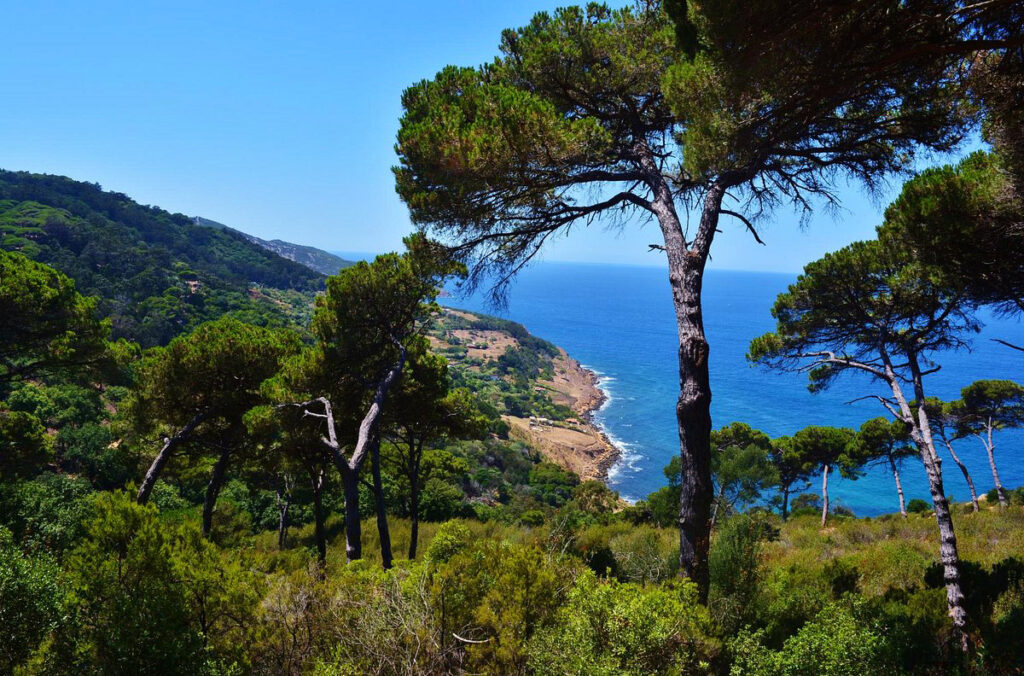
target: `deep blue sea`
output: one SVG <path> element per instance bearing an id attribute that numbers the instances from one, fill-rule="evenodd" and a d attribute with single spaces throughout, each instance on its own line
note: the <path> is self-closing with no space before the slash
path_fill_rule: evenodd
<path id="1" fill-rule="evenodd" d="M 610 485 L 631 501 L 642 498 L 666 483 L 662 469 L 679 449 L 674 410 L 678 389 L 676 358 L 677 335 L 666 272 L 662 268 L 597 264 L 542 263 L 524 271 L 510 291 L 506 309 L 496 310 L 481 296 L 443 298 L 445 305 L 504 316 L 524 324 L 532 333 L 560 345 L 584 365 L 599 374 L 609 400 L 593 417 L 624 454 L 609 476 Z M 711 349 L 712 416 L 715 428 L 740 420 L 773 436 L 791 434 L 808 425 L 859 426 L 863 421 L 886 413 L 880 405 L 872 401 L 846 402 L 881 389 L 863 377 L 845 376 L 826 393 L 809 394 L 805 375 L 770 372 L 749 365 L 745 358 L 749 340 L 775 327 L 769 310 L 776 296 L 795 280 L 795 275 L 710 270 L 706 275 L 704 293 L 705 323 Z M 980 378 L 1006 378 L 1024 381 L 1024 355 L 989 340 L 995 336 L 1024 345 L 1024 325 L 1017 321 L 986 318 L 987 328 L 973 339 L 973 350 L 938 355 L 943 370 L 927 378 L 927 394 L 949 399 L 958 398 L 960 388 Z M 830 479 L 830 494 L 836 502 L 865 517 L 897 510 L 894 481 L 889 470 L 878 466 L 857 480 Z M 997 465 L 1005 487 L 1024 486 L 1024 430 L 1001 431 L 996 440 Z M 977 439 L 959 441 L 958 448 L 982 494 L 993 486 L 984 449 Z M 907 496 L 928 499 L 926 478 L 920 462 L 908 461 L 902 475 Z M 967 487 L 955 465 L 947 458 L 943 466 L 947 494 L 960 501 L 969 499 Z M 818 490 L 817 479 L 808 490 Z"/>

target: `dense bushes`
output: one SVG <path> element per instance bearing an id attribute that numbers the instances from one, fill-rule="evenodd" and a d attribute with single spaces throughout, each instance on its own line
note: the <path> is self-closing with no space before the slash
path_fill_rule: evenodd
<path id="1" fill-rule="evenodd" d="M 227 486 L 211 543 L 199 538 L 196 510 L 165 484 L 148 507 L 139 507 L 121 493 L 93 493 L 84 481 L 44 473 L 33 480 L 3 484 L 3 514 L 15 536 L 0 530 L 0 610 L 6 631 L 1 658 L 37 673 L 96 672 L 117 663 L 140 673 L 167 672 L 169 663 L 188 673 L 612 673 L 858 674 L 938 671 L 951 665 L 942 578 L 932 564 L 931 524 L 925 519 L 845 520 L 822 532 L 814 515 L 782 523 L 773 515 L 738 515 L 721 522 L 712 542 L 710 604 L 706 610 L 694 603 L 692 587 L 676 580 L 678 535 L 673 530 L 634 524 L 603 511 L 609 497 L 588 483 L 574 487 L 566 504 L 535 526 L 471 519 L 423 525 L 423 559 L 382 571 L 375 557 L 345 566 L 338 519 L 331 517 L 326 576 L 315 574 L 310 525 L 294 526 L 289 548 L 278 550 L 271 532 L 258 533 L 250 511 L 261 507 L 240 481 Z M 1023 515 L 1014 508 L 964 516 L 961 548 L 972 563 L 966 583 L 977 624 L 978 665 L 993 672 L 1013 671 L 1019 661 L 1018 630 L 1024 611 L 1024 565 L 1009 555 L 1024 556 Z M 398 552 L 408 540 L 409 522 L 395 518 L 391 530 Z M 375 528 L 364 528 L 364 550 L 376 551 Z"/>
<path id="2" fill-rule="evenodd" d="M 697 603 L 695 588 L 685 581 L 658 586 L 643 586 L 629 583 L 601 582 L 590 572 L 578 577 L 564 605 L 558 610 L 550 624 L 536 633 L 529 647 L 533 672 L 539 674 L 588 674 L 597 675 L 630 674 L 641 675 L 709 672 L 719 649 L 714 628 L 706 609 Z"/>

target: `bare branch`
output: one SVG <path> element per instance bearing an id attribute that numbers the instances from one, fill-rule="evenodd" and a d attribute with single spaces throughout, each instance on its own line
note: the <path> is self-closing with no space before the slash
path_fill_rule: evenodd
<path id="1" fill-rule="evenodd" d="M 1003 345 L 1012 349 L 1024 352 L 1024 347 L 1013 344 L 1001 339 L 994 338 L 990 340 Z"/>
<path id="2" fill-rule="evenodd" d="M 725 209 L 720 209 L 720 213 L 731 216 L 743 222 L 747 229 L 758 243 L 765 246 L 765 242 L 762 241 L 752 223 L 747 218 L 740 214 L 740 213 Z"/>
<path id="3" fill-rule="evenodd" d="M 898 404 L 894 400 L 883 397 L 879 395 L 867 395 L 865 396 L 856 398 L 852 400 L 845 402 L 845 404 L 852 404 L 859 401 L 867 399 L 873 399 L 879 401 L 890 413 L 896 420 L 902 420 L 902 417 L 894 407 Z"/>

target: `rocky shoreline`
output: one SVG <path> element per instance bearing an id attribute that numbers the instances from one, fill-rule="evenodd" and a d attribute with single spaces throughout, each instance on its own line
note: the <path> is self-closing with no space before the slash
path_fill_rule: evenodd
<path id="1" fill-rule="evenodd" d="M 504 417 L 512 428 L 513 435 L 538 449 L 549 460 L 576 473 L 584 480 L 607 481 L 608 472 L 621 456 L 621 452 L 593 420 L 593 415 L 608 399 L 599 386 L 597 374 L 583 367 L 560 348 L 560 355 L 554 360 L 555 372 L 551 380 L 541 381 L 541 385 L 547 388 L 554 401 L 570 407 L 578 416 L 565 421 L 552 421 L 541 418 L 526 419 L 509 416 Z"/>
<path id="2" fill-rule="evenodd" d="M 552 378 L 533 380 L 531 386 L 542 392 L 554 403 L 570 408 L 576 415 L 563 420 L 555 420 L 534 416 L 529 417 L 501 416 L 510 427 L 510 435 L 532 447 L 548 460 L 579 475 L 584 480 L 607 481 L 609 471 L 623 454 L 595 422 L 593 415 L 608 399 L 600 388 L 598 375 L 584 367 L 559 347 L 548 344 L 558 352 L 552 360 Z M 479 372 L 481 365 L 499 360 L 509 348 L 519 348 L 519 341 L 497 322 L 478 327 L 481 316 L 465 310 L 445 308 L 441 316 L 453 319 L 454 326 L 446 327 L 442 324 L 440 331 L 428 336 L 432 346 L 443 352 L 457 346 L 465 352 L 460 356 L 453 356 L 453 364 L 463 364 L 462 368 Z"/>

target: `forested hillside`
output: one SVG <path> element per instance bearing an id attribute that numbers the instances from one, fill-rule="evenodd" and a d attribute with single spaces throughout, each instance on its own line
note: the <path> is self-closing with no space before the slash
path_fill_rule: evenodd
<path id="1" fill-rule="evenodd" d="M 954 350 L 970 349 L 989 312 L 1024 317 L 1024 18 L 1020 1 L 818 2 L 651 1 L 618 8 L 595 4 L 537 13 L 526 26 L 502 32 L 498 56 L 481 67 L 450 66 L 402 93 L 394 178 L 417 229 L 403 239 L 405 250 L 352 265 L 326 278 L 245 238 L 65 177 L 0 172 L 0 674 L 346 675 L 361 674 L 713 675 L 1022 674 L 1024 664 L 1024 488 L 1004 484 L 997 467 L 1020 459 L 1006 430 L 1024 428 L 1024 384 L 980 374 L 949 401 L 933 377 Z M 597 224 L 632 227 L 657 222 L 675 313 L 678 347 L 674 455 L 660 489 L 628 505 L 603 482 L 609 456 L 587 414 L 602 401 L 594 379 L 563 351 L 513 322 L 440 307 L 442 289 L 496 280 L 494 297 L 555 238 Z M 837 206 L 849 181 L 874 189 L 893 176 L 908 178 L 872 236 L 821 255 L 774 301 L 772 329 L 748 343 L 750 364 L 800 377 L 814 394 L 847 377 L 878 412 L 855 429 L 819 425 L 815 412 L 765 397 L 764 408 L 799 430 L 775 438 L 741 420 L 711 420 L 713 350 L 703 327 L 703 276 L 719 226 L 736 221 L 758 240 L 775 208 L 790 204 L 807 218 L 822 204 Z M 891 472 L 893 513 L 863 519 L 830 500 L 829 477 L 856 481 L 872 466 Z M 977 132 L 992 148 L 905 176 Z M 927 479 L 930 501 L 905 498 L 902 478 L 913 472 Z M 1024 346 L 1000 339 L 1008 374 L 1020 371 Z M 966 439 L 987 462 L 991 480 L 957 455 Z M 636 326 L 620 349 L 659 355 Z M 952 499 L 943 478 L 961 472 L 971 494 Z M 250 68 L 279 99 L 273 69 Z M 776 246 L 769 254 L 793 264 L 797 252 Z"/>
<path id="2" fill-rule="evenodd" d="M 124 194 L 105 191 L 98 185 L 52 175 L 0 171 L 0 246 L 56 268 L 74 279 L 81 294 L 100 296 L 100 314 L 111 317 L 114 337 L 126 337 L 146 346 L 164 344 L 180 332 L 227 313 L 261 325 L 282 325 L 308 316 L 311 293 L 323 286 L 323 275 L 263 248 L 238 233 L 197 226 L 190 217 L 139 204 Z"/>
<path id="3" fill-rule="evenodd" d="M 240 231 L 218 222 L 197 216 L 193 220 L 196 225 L 227 231 L 237 234 L 254 243 L 287 259 L 301 264 L 324 275 L 336 275 L 340 270 L 352 265 L 353 263 L 336 255 L 314 247 L 296 244 L 278 239 L 270 240 L 265 240 Z"/>

